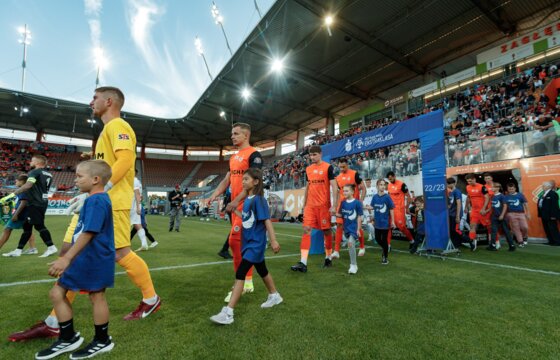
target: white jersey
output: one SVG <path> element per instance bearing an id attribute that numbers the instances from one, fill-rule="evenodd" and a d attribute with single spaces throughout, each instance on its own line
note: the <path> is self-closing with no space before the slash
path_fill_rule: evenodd
<path id="1" fill-rule="evenodd" d="M 133 189 L 134 191 L 138 190 L 140 193 L 141 196 L 142 194 L 142 185 L 140 181 L 137 177 L 134 178 Z M 136 201 L 136 197 L 134 194 L 132 204 L 132 208 L 135 212 L 137 204 Z"/>
<path id="2" fill-rule="evenodd" d="M 363 201 L 363 205 L 366 206 L 366 205 L 370 205 L 373 197 L 377 192 L 376 186 L 372 183 L 372 186 L 368 188 L 366 186 L 366 195 Z"/>

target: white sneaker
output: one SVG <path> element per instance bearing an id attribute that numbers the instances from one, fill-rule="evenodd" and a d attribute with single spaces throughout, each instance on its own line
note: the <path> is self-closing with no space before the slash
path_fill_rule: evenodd
<path id="1" fill-rule="evenodd" d="M 5 257 L 17 257 L 21 256 L 22 252 L 22 250 L 18 249 L 16 249 L 12 251 L 7 253 L 1 254 Z"/>
<path id="2" fill-rule="evenodd" d="M 336 259 L 334 258 L 339 259 L 340 257 L 340 255 L 338 251 L 334 251 L 331 255 L 331 259 Z"/>
<path id="3" fill-rule="evenodd" d="M 149 249 L 147 245 L 146 246 L 142 246 L 136 250 L 134 251 L 137 252 L 144 251 L 148 251 Z"/>
<path id="4" fill-rule="evenodd" d="M 231 299 L 232 293 L 232 291 L 229 291 L 227 296 L 224 298 L 224 302 L 229 303 Z"/>
<path id="5" fill-rule="evenodd" d="M 267 300 L 263 303 L 261 304 L 261 308 L 270 308 L 283 302 L 283 299 L 278 292 L 274 294 L 269 294 Z"/>
<path id="6" fill-rule="evenodd" d="M 23 250 L 22 253 L 24 255 L 33 255 L 38 254 L 38 252 L 37 248 L 28 248 L 30 249 Z"/>
<path id="7" fill-rule="evenodd" d="M 358 254 L 358 256 L 364 256 L 365 254 L 365 250 L 366 252 L 365 248 L 360 248 Z"/>
<path id="8" fill-rule="evenodd" d="M 226 325 L 231 324 L 234 322 L 233 311 L 229 315 L 228 313 L 228 309 L 227 307 L 223 307 L 220 313 L 210 317 L 211 321 L 217 324 Z"/>
<path id="9" fill-rule="evenodd" d="M 154 242 L 149 246 L 150 248 L 154 248 L 159 245 L 157 241 Z"/>
<path id="10" fill-rule="evenodd" d="M 498 251 L 501 247 L 501 245 L 500 241 L 498 241 L 495 243 L 495 247 Z"/>
<path id="11" fill-rule="evenodd" d="M 358 269 L 357 265 L 350 265 L 350 267 L 348 271 L 349 274 L 356 274 L 358 270 Z"/>
<path id="12" fill-rule="evenodd" d="M 38 257 L 43 258 L 44 258 L 52 255 L 57 253 L 58 249 L 57 250 L 56 246 L 52 245 L 53 246 L 49 246 L 45 252 L 41 255 Z"/>
<path id="13" fill-rule="evenodd" d="M 253 293 L 254 291 L 254 285 L 252 280 L 247 281 L 247 279 L 244 284 L 243 294 L 249 293 Z"/>

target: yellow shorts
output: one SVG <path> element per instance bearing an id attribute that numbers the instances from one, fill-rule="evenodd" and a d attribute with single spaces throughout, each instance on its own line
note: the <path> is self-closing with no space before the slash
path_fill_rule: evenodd
<path id="1" fill-rule="evenodd" d="M 130 208 L 125 210 L 113 210 L 112 213 L 113 215 L 114 229 L 115 249 L 119 249 L 131 246 L 130 237 L 130 230 L 131 226 L 130 217 Z"/>
<path id="2" fill-rule="evenodd" d="M 68 227 L 64 237 L 63 242 L 66 243 L 72 244 L 72 243 L 74 232 L 78 222 L 79 216 L 78 214 L 74 214 Z"/>

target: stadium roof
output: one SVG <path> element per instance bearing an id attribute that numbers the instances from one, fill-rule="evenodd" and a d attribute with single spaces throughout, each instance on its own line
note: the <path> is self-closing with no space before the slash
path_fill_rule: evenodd
<path id="1" fill-rule="evenodd" d="M 136 131 L 138 143 L 153 146 L 227 147 L 231 145 L 229 134 L 232 121 L 249 122 L 253 128 L 253 142 L 260 143 L 281 139 L 301 129 L 317 128 L 317 122 L 349 113 L 371 102 L 390 99 L 437 78 L 443 68 L 449 75 L 477 63 L 474 56 L 467 56 L 507 37 L 540 25 L 560 9 L 559 3 L 554 0 L 517 1 L 513 0 L 402 0 L 382 1 L 360 0 L 350 1 L 278 0 L 271 8 L 188 113 L 180 119 L 161 119 L 129 113 L 122 114 Z M 20 130 L 44 131 L 56 135 L 93 138 L 100 132 L 101 124 L 86 122 L 92 116 L 88 105 L 0 88 L 0 126 Z M 270 72 L 273 59 L 284 59 L 284 70 L 280 73 Z M 331 13 L 334 19 L 329 31 L 324 23 L 324 18 Z M 252 97 L 242 100 L 241 92 L 244 87 L 251 89 Z"/>

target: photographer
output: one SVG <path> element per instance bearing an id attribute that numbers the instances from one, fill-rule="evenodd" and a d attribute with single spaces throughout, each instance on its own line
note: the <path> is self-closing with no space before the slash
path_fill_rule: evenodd
<path id="1" fill-rule="evenodd" d="M 176 183 L 175 190 L 170 192 L 168 196 L 168 200 L 170 203 L 170 211 L 169 215 L 170 219 L 169 228 L 170 233 L 175 227 L 175 231 L 179 232 L 181 220 L 181 209 L 183 201 L 183 196 L 189 195 L 188 189 L 183 193 L 180 189 L 180 185 Z"/>

